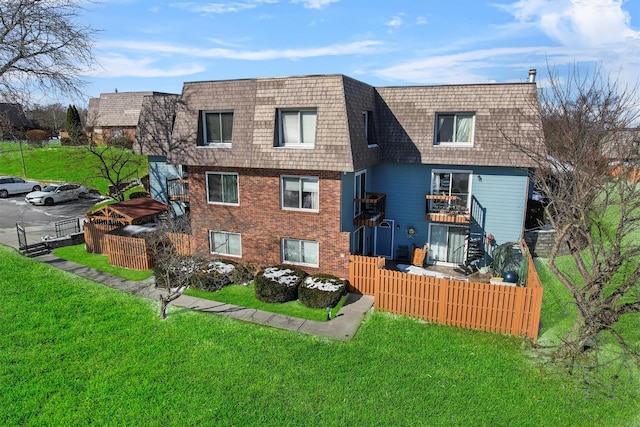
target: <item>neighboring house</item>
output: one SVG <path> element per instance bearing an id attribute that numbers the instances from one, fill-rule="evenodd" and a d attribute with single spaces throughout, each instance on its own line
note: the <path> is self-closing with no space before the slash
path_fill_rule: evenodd
<path id="1" fill-rule="evenodd" d="M 35 124 L 25 115 L 22 107 L 20 104 L 10 103 L 0 103 L 0 138 L 13 140 L 16 139 L 24 139 L 26 131 L 35 128 Z"/>
<path id="2" fill-rule="evenodd" d="M 113 93 L 106 93 L 100 94 L 99 98 L 90 98 L 87 116 L 87 127 L 92 128 L 91 136 L 93 141 L 98 144 L 109 138 L 118 138 L 125 137 L 131 141 L 135 139 L 136 128 L 138 123 L 143 101 L 146 96 L 163 96 L 168 94 L 150 91 L 144 92 L 117 92 Z"/>
<path id="3" fill-rule="evenodd" d="M 177 165 L 188 165 L 188 197 L 195 250 L 261 266 L 285 263 L 298 265 L 308 271 L 347 276 L 349 254 L 377 255 L 392 259 L 408 256 L 409 247 L 429 244 L 426 262 L 447 265 L 465 264 L 483 255 L 489 233 L 493 244 L 519 242 L 522 237 L 532 162 L 504 140 L 505 134 L 538 148 L 543 141 L 536 112 L 537 96 L 535 83 L 389 87 L 375 87 L 342 75 L 323 75 L 185 83 L 179 101 L 149 121 L 164 117 L 163 134 L 155 138 L 152 132 L 138 142 L 142 152 L 150 155 L 150 168 L 169 171 L 168 177 L 176 177 Z M 156 185 L 164 186 L 170 200 L 174 196 L 166 178 L 156 176 Z M 150 127 L 141 120 L 139 127 Z"/>

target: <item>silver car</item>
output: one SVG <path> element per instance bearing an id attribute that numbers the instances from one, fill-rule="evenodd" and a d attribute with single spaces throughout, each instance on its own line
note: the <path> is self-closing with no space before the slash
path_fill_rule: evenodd
<path id="1" fill-rule="evenodd" d="M 34 205 L 53 205 L 53 204 L 77 199 L 86 197 L 89 193 L 87 186 L 69 183 L 57 184 L 47 186 L 41 191 L 36 191 L 26 194 L 25 201 Z"/>
<path id="2" fill-rule="evenodd" d="M 33 191 L 38 191 L 42 188 L 40 183 L 35 181 L 27 181 L 21 178 L 13 176 L 0 176 L 0 198 L 6 198 L 12 194 L 16 194 L 27 193 Z"/>

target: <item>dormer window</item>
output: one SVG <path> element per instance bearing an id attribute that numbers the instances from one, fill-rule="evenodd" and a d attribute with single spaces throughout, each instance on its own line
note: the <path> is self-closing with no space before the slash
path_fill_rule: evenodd
<path id="1" fill-rule="evenodd" d="M 436 115 L 436 130 L 435 145 L 452 146 L 472 146 L 473 142 L 475 115 L 472 113 L 441 113 Z"/>
<path id="2" fill-rule="evenodd" d="M 278 110 L 278 146 L 285 147 L 308 148 L 313 148 L 315 143 L 317 115 L 316 109 L 288 109 L 286 110 Z"/>
<path id="3" fill-rule="evenodd" d="M 368 148 L 373 148 L 377 146 L 375 136 L 375 132 L 373 120 L 373 115 L 372 111 L 365 111 L 361 114 L 363 114 L 363 120 L 365 135 L 367 142 Z"/>
<path id="4" fill-rule="evenodd" d="M 203 123 L 203 142 L 205 146 L 228 148 L 230 148 L 232 143 L 233 115 L 233 111 L 211 111 L 202 113 Z"/>

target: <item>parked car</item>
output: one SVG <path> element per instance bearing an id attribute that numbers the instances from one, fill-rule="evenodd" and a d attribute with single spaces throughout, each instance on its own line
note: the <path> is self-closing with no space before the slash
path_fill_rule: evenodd
<path id="1" fill-rule="evenodd" d="M 0 198 L 5 198 L 12 194 L 17 194 L 26 193 L 34 191 L 38 191 L 42 188 L 40 183 L 35 181 L 27 181 L 21 178 L 12 176 L 0 176 Z"/>
<path id="2" fill-rule="evenodd" d="M 36 191 L 26 194 L 25 201 L 34 205 L 53 205 L 53 204 L 77 199 L 86 197 L 89 193 L 89 191 L 87 187 L 83 185 L 68 183 L 56 184 L 47 186 L 41 191 Z"/>

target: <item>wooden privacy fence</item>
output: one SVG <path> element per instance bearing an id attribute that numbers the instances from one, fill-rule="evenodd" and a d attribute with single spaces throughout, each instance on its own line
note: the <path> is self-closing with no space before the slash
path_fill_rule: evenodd
<path id="1" fill-rule="evenodd" d="M 537 340 L 543 290 L 528 249 L 524 255 L 528 258 L 527 286 L 521 287 L 464 281 L 411 274 L 384 269 L 384 259 L 350 255 L 349 281 L 353 291 L 374 296 L 374 309 L 408 316 L 442 324 L 527 337 Z"/>
<path id="2" fill-rule="evenodd" d="M 108 249 L 106 239 L 106 233 L 115 229 L 119 226 L 111 225 L 107 225 L 88 222 L 84 224 L 84 232 L 86 249 L 87 253 L 104 254 L 108 254 Z"/>
<path id="3" fill-rule="evenodd" d="M 136 270 L 147 270 L 153 267 L 153 261 L 147 250 L 147 243 L 146 239 L 133 237 L 116 235 L 107 233 L 106 238 L 108 249 L 108 256 L 110 265 L 120 267 Z"/>

